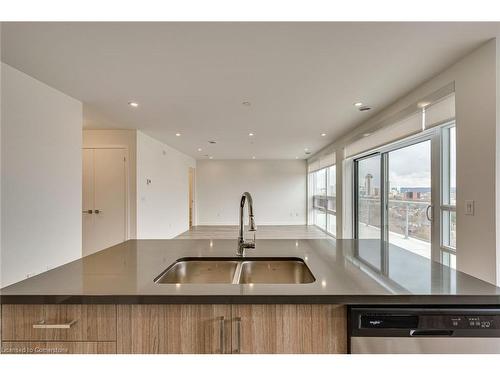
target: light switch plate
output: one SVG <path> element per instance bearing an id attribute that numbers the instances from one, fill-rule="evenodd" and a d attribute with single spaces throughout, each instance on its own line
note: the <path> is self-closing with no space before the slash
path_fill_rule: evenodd
<path id="1" fill-rule="evenodd" d="M 465 215 L 474 215 L 474 200 L 466 200 L 465 203 Z"/>

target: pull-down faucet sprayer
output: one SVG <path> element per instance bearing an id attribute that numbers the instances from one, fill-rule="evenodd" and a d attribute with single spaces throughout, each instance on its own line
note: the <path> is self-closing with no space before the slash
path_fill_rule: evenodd
<path id="1" fill-rule="evenodd" d="M 240 205 L 239 230 L 238 245 L 237 256 L 244 256 L 244 250 L 250 248 L 255 248 L 255 236 L 256 228 L 254 216 L 253 211 L 253 202 L 252 197 L 249 192 L 244 192 L 241 198 Z M 244 207 L 247 200 L 248 202 L 249 228 L 249 231 L 254 232 L 254 237 L 252 241 L 245 241 L 244 236 Z"/>

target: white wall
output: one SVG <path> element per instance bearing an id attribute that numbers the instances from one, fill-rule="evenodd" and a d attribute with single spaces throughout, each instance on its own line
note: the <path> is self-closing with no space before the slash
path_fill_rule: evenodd
<path id="1" fill-rule="evenodd" d="M 2 256 L 1 260 L 2 276 L 2 287 L 23 279 L 28 275 L 39 273 L 79 258 L 81 254 L 81 209 L 82 189 L 81 158 L 82 136 L 82 103 L 60 92 L 5 64 L 2 64 L 2 137 L 1 141 L 2 185 L 1 194 L 2 216 Z"/>
<path id="2" fill-rule="evenodd" d="M 0 89 L 0 288 L 2 285 L 2 269 L 1 265 L 2 255 L 2 233 L 1 214 L 2 210 L 1 203 L 1 194 L 2 188 L 1 190 L 2 182 L 1 184 L 2 179 L 1 156 L 2 152 L 1 151 L 1 142 L 2 136 L 1 138 L 2 128 L 2 102 L 1 97 L 2 99 L 2 93 L 1 95 L 2 90 Z M 0 21 L 0 88 L 1 88 L 2 78 L 1 80 L 2 75 L 1 52 L 1 42 L 2 38 L 1 36 L 2 24 Z"/>
<path id="3" fill-rule="evenodd" d="M 197 225 L 237 225 L 239 218 L 239 204 L 242 192 L 247 191 L 253 195 L 255 215 L 257 225 L 304 225 L 306 221 L 306 162 L 301 160 L 202 160 L 197 162 L 196 181 Z"/>
<path id="4" fill-rule="evenodd" d="M 105 130 L 83 129 L 83 148 L 90 148 L 118 147 L 127 149 L 128 155 L 128 199 L 128 216 L 129 238 L 136 239 L 137 217 L 136 209 L 137 203 L 137 198 L 136 189 L 137 185 L 136 178 L 136 151 L 137 147 L 136 138 L 137 130 L 121 130 L 117 129 L 109 130 Z"/>
<path id="5" fill-rule="evenodd" d="M 365 133 L 376 124 L 452 82 L 455 84 L 457 140 L 457 269 L 487 281 L 500 285 L 500 257 L 497 251 L 497 240 L 500 246 L 500 225 L 495 218 L 500 207 L 500 192 L 497 192 L 497 181 L 500 176 L 497 172 L 500 155 L 498 139 L 500 138 L 497 122 L 497 112 L 500 108 L 497 95 L 498 59 L 497 40 L 491 40 L 444 71 L 423 84 L 402 98 L 325 149 L 335 149 L 337 156 L 337 177 L 342 166 L 343 148 L 347 141 L 355 135 Z M 343 215 L 339 215 L 343 184 L 337 181 L 337 225 L 345 228 L 342 222 Z M 475 200 L 475 216 L 469 216 L 464 214 L 465 200 Z M 349 232 L 337 229 L 338 237 Z M 343 210 L 352 210 L 351 206 L 346 206 Z"/>
<path id="6" fill-rule="evenodd" d="M 189 229 L 189 208 L 188 189 L 189 185 L 188 174 L 189 167 L 196 167 L 196 160 L 166 145 L 143 133 L 138 130 L 137 135 L 137 239 L 172 238 Z M 147 184 L 148 178 L 152 182 Z"/>

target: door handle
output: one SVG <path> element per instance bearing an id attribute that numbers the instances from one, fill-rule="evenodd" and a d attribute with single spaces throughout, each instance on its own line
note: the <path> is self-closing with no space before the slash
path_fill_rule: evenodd
<path id="1" fill-rule="evenodd" d="M 95 214 L 99 214 L 102 213 L 102 210 L 97 209 L 95 210 L 94 211 Z"/>
<path id="2" fill-rule="evenodd" d="M 225 354 L 225 320 L 224 316 L 222 316 L 218 318 L 219 320 L 219 332 L 220 338 L 219 336 L 220 342 L 220 352 L 221 354 Z"/>
<path id="3" fill-rule="evenodd" d="M 70 329 L 77 321 L 78 320 L 73 320 L 69 322 L 65 323 L 61 323 L 49 324 L 44 321 L 46 320 L 42 320 L 32 325 L 33 329 Z"/>
<path id="4" fill-rule="evenodd" d="M 236 337 L 237 344 L 236 348 L 234 351 L 234 353 L 241 353 L 241 317 L 236 317 L 238 318 L 235 318 L 236 325 L 236 329 L 237 339 Z"/>
<path id="5" fill-rule="evenodd" d="M 92 214 L 93 212 L 93 211 L 89 209 L 90 210 L 83 210 L 82 213 L 85 214 Z"/>
<path id="6" fill-rule="evenodd" d="M 454 331 L 450 330 L 410 330 L 410 336 L 452 336 Z"/>
<path id="7" fill-rule="evenodd" d="M 429 221 L 433 221 L 433 215 L 431 216 L 429 216 L 429 211 L 431 211 L 433 213 L 432 211 L 433 207 L 432 205 L 428 205 L 426 209 L 426 216 Z"/>

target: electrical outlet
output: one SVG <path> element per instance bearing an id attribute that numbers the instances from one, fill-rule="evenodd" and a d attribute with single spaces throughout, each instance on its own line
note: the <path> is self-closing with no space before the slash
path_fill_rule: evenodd
<path id="1" fill-rule="evenodd" d="M 474 200 L 466 200 L 465 203 L 465 215 L 469 215 L 473 216 L 474 214 Z"/>

